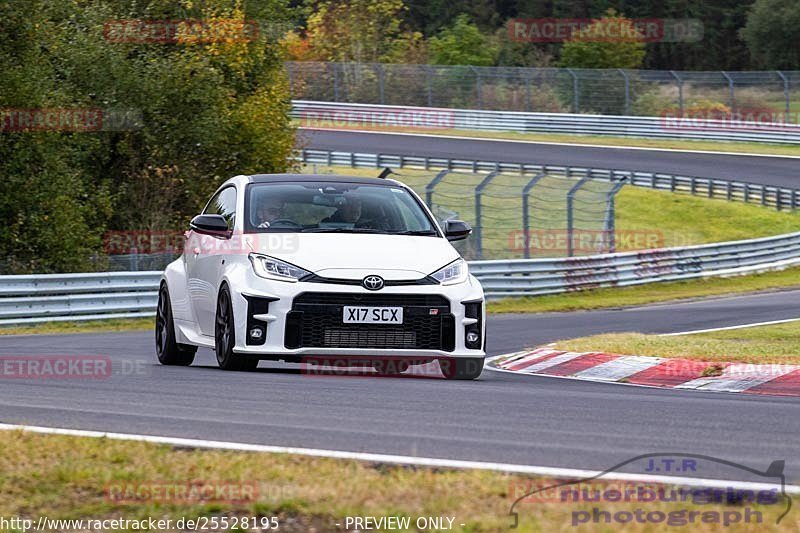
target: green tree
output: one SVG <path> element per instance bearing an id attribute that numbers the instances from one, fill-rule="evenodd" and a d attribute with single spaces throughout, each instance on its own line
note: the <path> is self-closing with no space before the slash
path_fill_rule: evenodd
<path id="1" fill-rule="evenodd" d="M 324 61 L 349 62 L 378 62 L 393 52 L 392 44 L 401 34 L 401 14 L 405 8 L 402 0 L 354 0 L 332 1 L 326 0 L 316 4 L 307 21 L 308 54 L 311 58 Z"/>
<path id="2" fill-rule="evenodd" d="M 622 68 L 633 69 L 641 67 L 646 53 L 642 34 L 635 28 L 632 21 L 617 13 L 610 8 L 602 18 L 593 20 L 591 24 L 575 32 L 562 48 L 560 62 L 561 66 L 575 68 Z"/>
<path id="3" fill-rule="evenodd" d="M 497 55 L 498 49 L 488 36 L 481 32 L 479 28 L 471 22 L 468 16 L 462 14 L 457 17 L 452 25 L 441 30 L 438 35 L 429 39 L 429 46 L 431 62 L 435 64 L 448 65 L 463 65 L 486 66 L 493 65 Z"/>
<path id="4" fill-rule="evenodd" d="M 760 68 L 794 70 L 800 68 L 800 0 L 756 0 L 748 13 L 746 25 L 740 31 L 740 35 L 746 43 L 752 57 Z"/>
<path id="5" fill-rule="evenodd" d="M 189 218 L 197 213 L 213 189 L 233 174 L 287 171 L 295 137 L 289 118 L 290 100 L 283 68 L 283 50 L 267 26 L 287 19 L 289 12 L 283 0 L 267 0 L 247 9 L 238 0 L 207 0 L 198 8 L 189 0 L 176 3 L 154 0 L 134 4 L 121 0 L 16 0 L 0 4 L 0 30 L 5 37 L 0 43 L 0 108 L 102 109 L 105 121 L 100 131 L 0 131 L 0 214 L 7 223 L 0 230 L 0 251 L 15 271 L 81 270 L 87 267 L 91 252 L 100 252 L 104 230 L 161 230 L 184 229 Z M 129 20 L 183 20 L 204 20 L 215 32 L 209 40 L 181 25 L 173 42 L 148 42 L 108 39 L 108 21 Z M 241 22 L 246 20 L 261 24 L 255 34 L 244 34 Z M 136 119 L 114 124 L 106 121 L 122 111 Z"/>

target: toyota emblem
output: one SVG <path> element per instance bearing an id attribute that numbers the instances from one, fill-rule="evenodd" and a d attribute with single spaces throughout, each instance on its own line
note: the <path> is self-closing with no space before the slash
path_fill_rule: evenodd
<path id="1" fill-rule="evenodd" d="M 379 276 L 375 275 L 371 275 L 364 278 L 362 282 L 363 287 L 369 290 L 381 290 L 384 286 L 384 280 Z"/>

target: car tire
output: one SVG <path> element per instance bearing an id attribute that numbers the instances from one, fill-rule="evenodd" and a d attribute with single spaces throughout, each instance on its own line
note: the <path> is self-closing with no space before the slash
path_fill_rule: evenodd
<path id="1" fill-rule="evenodd" d="M 159 361 L 162 365 L 179 366 L 187 366 L 191 365 L 198 347 L 176 343 L 176 338 L 169 294 L 166 284 L 162 283 L 159 292 L 155 326 L 156 353 Z"/>
<path id="2" fill-rule="evenodd" d="M 235 341 L 235 323 L 230 292 L 227 286 L 223 285 L 219 292 L 215 321 L 215 349 L 218 365 L 222 370 L 241 371 L 251 371 L 257 367 L 259 360 L 242 356 L 234 353 Z"/>
<path id="3" fill-rule="evenodd" d="M 483 371 L 484 361 L 484 357 L 470 357 L 468 358 L 461 358 L 439 359 L 439 364 L 445 377 L 450 380 L 473 380 L 478 378 Z"/>

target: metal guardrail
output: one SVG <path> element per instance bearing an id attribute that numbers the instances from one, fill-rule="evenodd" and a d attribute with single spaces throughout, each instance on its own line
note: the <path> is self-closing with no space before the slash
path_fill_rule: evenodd
<path id="1" fill-rule="evenodd" d="M 470 270 L 481 282 L 488 297 L 532 296 L 590 289 L 739 274 L 785 268 L 800 263 L 800 232 L 778 236 L 714 244 L 559 259 L 527 259 L 476 261 L 470 262 Z M 96 274 L 64 274 L 29 276 L 0 276 L 0 325 L 54 321 L 153 316 L 155 312 L 160 271 Z"/>
<path id="2" fill-rule="evenodd" d="M 0 276 L 0 325 L 32 323 L 54 321 L 144 317 L 153 315 L 156 309 L 158 283 L 162 273 L 158 271 L 143 272 L 121 272 Z"/>
<path id="3" fill-rule="evenodd" d="M 800 125 L 774 122 L 716 120 L 693 118 L 552 113 L 525 112 L 394 106 L 294 100 L 291 115 L 307 127 L 392 127 L 475 130 L 482 131 L 509 131 L 527 133 L 550 133 L 697 140 L 800 144 Z"/>
<path id="4" fill-rule="evenodd" d="M 615 182 L 623 180 L 629 185 L 673 192 L 682 192 L 706 197 L 753 203 L 778 209 L 796 209 L 800 204 L 800 190 L 739 181 L 639 171 L 501 162 L 400 155 L 359 153 L 321 150 L 302 149 L 297 158 L 301 163 L 331 166 L 347 166 L 353 168 L 409 168 L 414 169 L 464 171 L 476 173 L 502 172 L 534 176 L 541 173 L 565 175 L 571 177 L 587 177 Z"/>

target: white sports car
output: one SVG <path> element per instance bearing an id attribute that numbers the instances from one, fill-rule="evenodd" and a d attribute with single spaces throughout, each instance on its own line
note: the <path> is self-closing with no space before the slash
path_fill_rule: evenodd
<path id="1" fill-rule="evenodd" d="M 392 179 L 298 174 L 237 176 L 226 181 L 211 198 L 202 213 L 192 220 L 182 256 L 166 268 L 160 285 L 155 334 L 158 359 L 164 365 L 191 365 L 198 347 L 214 348 L 219 367 L 230 370 L 252 370 L 262 358 L 299 363 L 310 357 L 369 361 L 379 372 L 398 373 L 412 365 L 438 361 L 446 378 L 473 379 L 480 375 L 485 355 L 485 308 L 482 288 L 450 241 L 466 238 L 472 230 L 465 222 L 449 220 L 441 228 L 423 202 L 410 188 Z M 403 364 L 391 366 L 385 363 L 400 358 Z"/>

